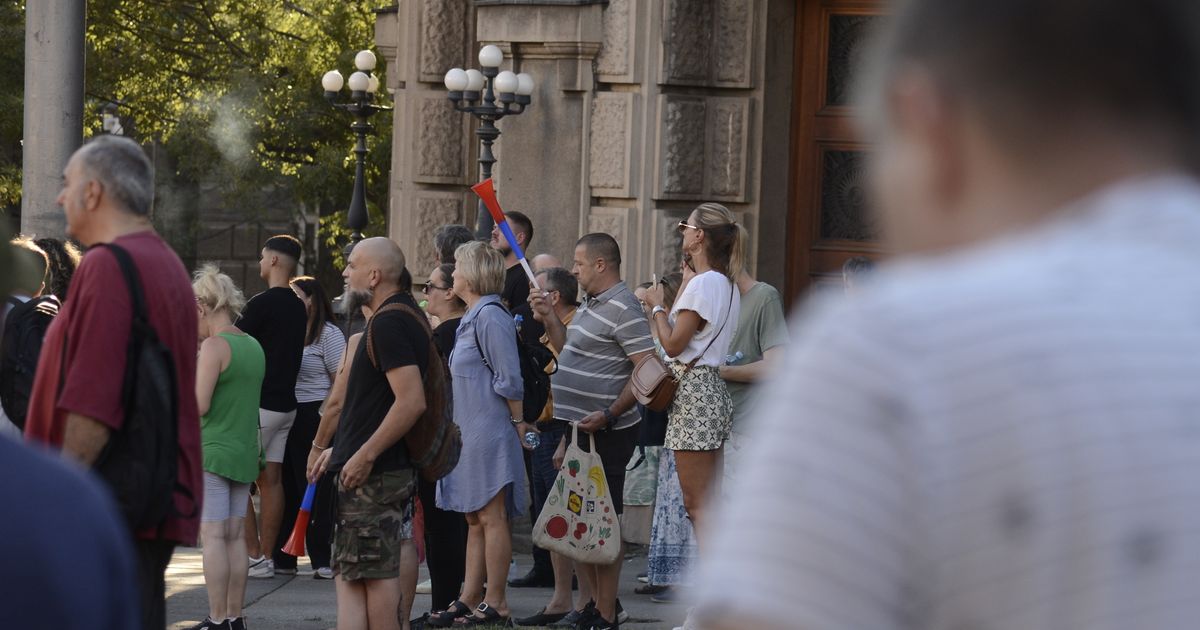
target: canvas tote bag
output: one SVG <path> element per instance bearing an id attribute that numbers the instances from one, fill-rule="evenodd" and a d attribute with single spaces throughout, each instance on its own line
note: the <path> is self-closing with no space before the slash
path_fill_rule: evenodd
<path id="1" fill-rule="evenodd" d="M 591 564 L 609 564 L 616 560 L 620 552 L 621 535 L 619 521 L 614 509 L 601 458 L 595 451 L 595 439 L 589 434 L 589 453 L 578 448 L 578 426 L 574 424 L 561 469 L 549 493 L 533 531 L 533 542 L 544 549 L 562 554 L 576 561 Z"/>

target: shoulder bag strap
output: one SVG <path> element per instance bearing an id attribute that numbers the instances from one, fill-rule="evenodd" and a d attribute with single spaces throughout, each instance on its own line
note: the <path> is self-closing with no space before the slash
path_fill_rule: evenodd
<path id="1" fill-rule="evenodd" d="M 124 277 L 130 293 L 132 305 L 132 312 L 135 319 L 140 319 L 145 322 L 149 323 L 149 318 L 139 274 L 133 261 L 127 250 L 120 246 L 110 243 L 101 245 L 112 253 L 117 261 Z"/>
<path id="2" fill-rule="evenodd" d="M 380 314 L 402 310 L 404 306 L 400 304 L 389 304 L 374 312 L 371 317 L 367 322 L 365 328 L 365 342 L 369 360 L 373 367 L 377 369 L 379 367 L 373 347 L 373 323 Z"/>
<path id="3" fill-rule="evenodd" d="M 478 327 L 474 325 L 473 326 L 472 330 L 479 354 L 482 362 L 494 376 L 495 374 L 494 370 L 487 360 L 482 349 L 482 346 L 478 334 Z M 477 312 L 475 320 L 476 318 L 477 320 L 481 311 L 488 306 L 495 305 L 508 313 L 508 311 L 503 305 L 498 302 L 488 302 L 481 306 L 479 312 Z M 471 323 L 474 324 L 474 319 Z"/>
<path id="4" fill-rule="evenodd" d="M 734 292 L 737 290 L 736 283 L 731 281 L 731 289 L 729 306 L 724 320 L 716 333 L 702 352 L 697 357 L 687 364 L 684 374 L 690 371 L 695 365 L 711 347 L 721 333 L 731 317 L 732 303 Z"/>

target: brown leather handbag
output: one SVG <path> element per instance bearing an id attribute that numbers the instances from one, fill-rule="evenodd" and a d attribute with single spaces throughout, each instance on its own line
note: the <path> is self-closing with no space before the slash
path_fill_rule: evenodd
<path id="1" fill-rule="evenodd" d="M 653 411 L 663 412 L 669 408 L 677 391 L 679 383 L 669 367 L 665 365 L 657 352 L 650 352 L 636 363 L 630 378 L 631 388 L 638 402 Z"/>
<path id="2" fill-rule="evenodd" d="M 731 282 L 730 305 L 724 321 L 705 349 L 687 365 L 678 379 L 656 352 L 650 352 L 636 363 L 630 378 L 631 388 L 637 401 L 652 411 L 661 412 L 667 411 L 673 401 L 681 379 L 689 372 L 717 339 L 730 318 L 733 296 L 733 291 L 737 290 L 736 285 Z"/>

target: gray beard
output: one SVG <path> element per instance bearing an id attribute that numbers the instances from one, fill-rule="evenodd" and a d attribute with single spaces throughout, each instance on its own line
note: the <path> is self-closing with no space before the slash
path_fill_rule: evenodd
<path id="1" fill-rule="evenodd" d="M 349 320 L 360 316 L 362 307 L 371 303 L 374 293 L 372 289 L 366 289 L 356 290 L 346 287 L 342 301 L 343 313 Z"/>

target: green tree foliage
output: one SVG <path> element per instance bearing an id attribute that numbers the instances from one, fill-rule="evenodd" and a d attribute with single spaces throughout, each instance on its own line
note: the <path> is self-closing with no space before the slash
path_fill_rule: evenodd
<path id="1" fill-rule="evenodd" d="M 12 215 L 20 202 L 21 174 L 21 131 L 23 123 L 24 8 L 24 2 L 17 0 L 0 0 L 0 212 Z"/>
<path id="2" fill-rule="evenodd" d="M 199 205 L 215 199 L 253 223 L 267 206 L 318 209 L 322 224 L 337 225 L 350 201 L 354 169 L 349 116 L 330 107 L 323 97 L 319 79 L 328 69 L 352 70 L 354 53 L 373 44 L 375 0 L 88 0 L 87 19 L 85 134 L 100 132 L 99 109 L 107 102 L 119 102 L 126 135 L 155 145 L 160 209 L 185 219 L 164 231 L 183 255 L 195 243 Z M 23 3 L 0 0 L 0 78 L 9 88 L 0 91 L 7 112 L 20 130 L 20 79 L 23 38 Z M 372 118 L 378 132 L 370 141 L 367 199 L 373 203 L 371 233 L 383 233 L 383 213 L 377 204 L 386 201 L 390 160 L 391 116 L 383 113 Z M 11 198 L 4 178 L 9 164 L 10 120 L 0 120 L 0 206 Z M 332 257 L 344 243 L 327 243 L 319 256 L 333 284 Z M 19 152 L 15 166 L 17 183 L 20 177 Z M 382 75 L 382 58 L 375 72 Z"/>

